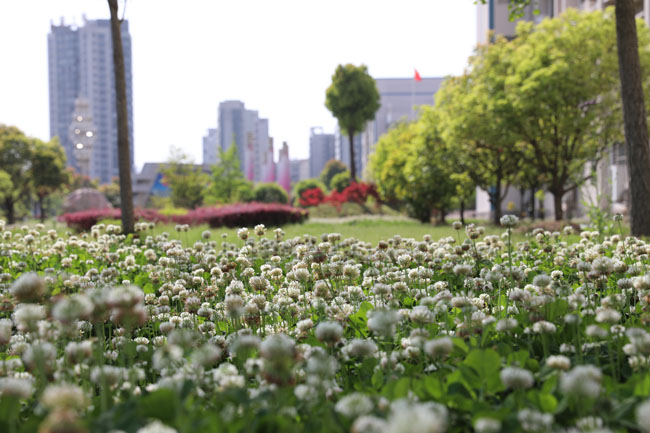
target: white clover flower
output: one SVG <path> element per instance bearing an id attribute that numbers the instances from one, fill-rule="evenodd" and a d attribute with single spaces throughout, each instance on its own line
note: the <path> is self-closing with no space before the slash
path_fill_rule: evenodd
<path id="1" fill-rule="evenodd" d="M 517 367 L 507 367 L 501 370 L 500 375 L 501 380 L 506 388 L 513 389 L 527 389 L 531 387 L 534 383 L 534 379 L 532 373 L 525 369 Z"/>
<path id="2" fill-rule="evenodd" d="M 425 306 L 420 305 L 415 307 L 410 311 L 409 316 L 410 320 L 418 324 L 425 324 L 430 323 L 434 320 L 434 316 L 430 309 Z"/>
<path id="3" fill-rule="evenodd" d="M 43 392 L 40 398 L 40 400 L 44 407 L 51 410 L 61 408 L 79 410 L 83 410 L 88 406 L 89 401 L 81 388 L 77 385 L 65 383 L 48 385 Z"/>
<path id="4" fill-rule="evenodd" d="M 33 271 L 22 275 L 11 285 L 9 292 L 20 302 L 34 302 L 40 300 L 45 293 L 46 289 L 45 280 L 35 273 Z"/>
<path id="5" fill-rule="evenodd" d="M 506 228 L 512 228 L 516 227 L 516 226 L 519 221 L 518 217 L 514 215 L 508 214 L 510 215 L 505 215 L 500 218 L 500 225 Z"/>
<path id="6" fill-rule="evenodd" d="M 498 433 L 501 429 L 502 422 L 498 420 L 493 418 L 482 417 L 477 419 L 474 423 L 474 428 L 477 433 Z"/>
<path id="7" fill-rule="evenodd" d="M 645 433 L 650 433 L 650 400 L 646 400 L 638 405 L 637 406 L 635 411 L 636 419 L 637 423 L 640 430 Z"/>
<path id="8" fill-rule="evenodd" d="M 154 420 L 145 426 L 138 429 L 136 433 L 179 433 L 174 428 L 167 426 L 158 420 Z"/>
<path id="9" fill-rule="evenodd" d="M 34 390 L 33 381 L 29 379 L 12 377 L 4 377 L 0 379 L 0 398 L 5 397 L 13 397 L 19 399 L 26 399 L 32 397 Z"/>
<path id="10" fill-rule="evenodd" d="M 15 308 L 12 318 L 14 323 L 19 331 L 26 332 L 35 329 L 38 321 L 45 318 L 45 309 L 43 306 L 34 304 L 18 304 Z"/>
<path id="11" fill-rule="evenodd" d="M 375 334 L 387 337 L 393 337 L 396 331 L 396 325 L 400 320 L 400 316 L 398 312 L 394 310 L 371 310 L 367 323 L 369 329 Z"/>
<path id="12" fill-rule="evenodd" d="M 453 342 L 451 338 L 447 337 L 441 337 L 436 339 L 432 340 L 426 342 L 424 346 L 424 352 L 431 357 L 435 359 L 445 358 L 450 354 L 453 348 Z"/>
<path id="13" fill-rule="evenodd" d="M 356 392 L 345 396 L 338 401 L 335 406 L 335 410 L 339 413 L 349 418 L 353 418 L 370 413 L 373 409 L 374 406 L 372 400 L 364 394 Z"/>
<path id="14" fill-rule="evenodd" d="M 344 351 L 348 356 L 358 358 L 372 356 L 376 353 L 378 348 L 375 342 L 369 339 L 360 339 L 356 338 L 352 340 L 345 346 Z"/>
<path id="15" fill-rule="evenodd" d="M 296 329 L 302 334 L 309 332 L 309 330 L 313 328 L 314 324 L 312 320 L 308 318 L 300 321 L 296 324 Z"/>
<path id="16" fill-rule="evenodd" d="M 619 322 L 621 318 L 621 314 L 620 312 L 610 308 L 602 308 L 597 311 L 596 318 L 597 323 L 615 323 Z"/>
<path id="17" fill-rule="evenodd" d="M 542 413 L 535 410 L 527 409 L 523 409 L 518 412 L 517 418 L 522 428 L 525 432 L 536 433 L 549 432 L 553 423 L 553 414 Z"/>
<path id="18" fill-rule="evenodd" d="M 498 332 L 506 332 L 511 330 L 517 327 L 518 326 L 518 322 L 516 319 L 512 318 L 503 318 L 505 319 L 501 319 L 496 323 L 495 328 Z"/>
<path id="19" fill-rule="evenodd" d="M 547 358 L 546 363 L 549 367 L 554 369 L 567 371 L 571 366 L 571 362 L 569 358 L 563 355 L 552 355 Z"/>
<path id="20" fill-rule="evenodd" d="M 374 416 L 368 415 L 364 415 L 356 419 L 352 426 L 351 431 L 353 433 L 385 433 L 387 430 L 387 422 L 380 418 Z"/>
<path id="21" fill-rule="evenodd" d="M 387 420 L 386 433 L 442 433 L 446 431 L 448 413 L 445 407 L 436 403 L 415 403 L 401 399 L 392 403 L 391 408 L 391 412 Z"/>
<path id="22" fill-rule="evenodd" d="M 10 319 L 0 319 L 0 346 L 9 343 L 12 335 L 12 330 L 13 324 Z"/>
<path id="23" fill-rule="evenodd" d="M 600 369 L 591 365 L 579 365 L 563 375 L 560 380 L 560 389 L 563 393 L 571 395 L 577 398 L 595 398 L 600 394 L 602 374 Z"/>

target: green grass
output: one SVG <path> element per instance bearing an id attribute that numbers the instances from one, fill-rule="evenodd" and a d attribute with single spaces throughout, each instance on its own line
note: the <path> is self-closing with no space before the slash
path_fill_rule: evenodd
<path id="1" fill-rule="evenodd" d="M 359 219 L 337 222 L 309 221 L 305 223 L 289 225 L 282 227 L 285 232 L 285 239 L 307 234 L 318 237 L 325 233 L 340 233 L 344 239 L 352 237 L 376 245 L 378 241 L 388 239 L 397 234 L 404 238 L 412 238 L 422 240 L 424 235 L 431 235 L 435 240 L 449 236 L 457 236 L 455 231 L 450 225 L 436 226 L 429 224 L 423 224 L 416 221 L 406 220 Z M 211 229 L 206 225 L 191 227 L 187 233 L 176 232 L 174 224 L 160 224 L 153 229 L 152 234 L 157 235 L 167 231 L 172 239 L 180 239 L 186 247 L 201 239 L 201 233 L 206 230 L 211 230 L 213 240 L 221 241 L 221 235 L 226 233 L 226 241 L 240 243 L 236 233 L 236 229 L 229 229 L 225 228 Z M 493 234 L 500 235 L 504 229 L 486 226 L 486 234 Z M 267 237 L 273 237 L 272 230 L 276 227 L 268 227 Z M 523 240 L 524 236 L 518 235 L 516 240 Z M 464 233 L 461 233 L 461 239 L 465 237 Z"/>

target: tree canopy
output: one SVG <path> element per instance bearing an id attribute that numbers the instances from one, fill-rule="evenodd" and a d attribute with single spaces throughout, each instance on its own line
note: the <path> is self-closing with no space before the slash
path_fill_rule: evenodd
<path id="1" fill-rule="evenodd" d="M 326 91 L 326 106 L 337 120 L 342 131 L 347 134 L 349 139 L 351 160 L 350 165 L 350 177 L 352 181 L 356 180 L 356 168 L 354 154 L 354 135 L 362 130 L 368 121 L 374 119 L 376 113 L 380 106 L 380 98 L 375 81 L 369 74 L 366 65 L 357 66 L 350 64 L 338 65 L 332 77 L 332 82 Z"/>

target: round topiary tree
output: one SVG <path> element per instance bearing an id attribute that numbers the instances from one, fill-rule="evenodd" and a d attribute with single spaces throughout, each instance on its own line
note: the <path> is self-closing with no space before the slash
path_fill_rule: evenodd
<path id="1" fill-rule="evenodd" d="M 337 174 L 345 172 L 349 174 L 348 167 L 342 162 L 336 159 L 332 159 L 326 163 L 320 175 L 319 179 L 324 183 L 327 188 L 332 189 L 332 180 Z"/>
<path id="2" fill-rule="evenodd" d="M 351 184 L 350 174 L 347 170 L 337 174 L 332 178 L 330 183 L 331 189 L 336 191 L 341 192 Z"/>
<path id="3" fill-rule="evenodd" d="M 261 183 L 256 186 L 253 191 L 253 200 L 257 202 L 270 203 L 281 203 L 285 204 L 288 203 L 288 195 L 282 187 L 276 183 L 270 182 L 272 183 Z"/>

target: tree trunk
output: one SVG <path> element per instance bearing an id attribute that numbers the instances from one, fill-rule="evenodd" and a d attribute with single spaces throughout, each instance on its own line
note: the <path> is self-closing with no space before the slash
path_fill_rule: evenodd
<path id="1" fill-rule="evenodd" d="M 111 18 L 111 29 L 113 53 L 116 99 L 118 142 L 118 157 L 122 228 L 122 233 L 127 234 L 134 232 L 134 214 L 131 175 L 130 146 L 129 140 L 128 119 L 126 92 L 126 84 L 124 59 L 121 35 L 121 23 L 118 17 L 118 7 L 117 0 L 108 0 Z"/>
<path id="2" fill-rule="evenodd" d="M 15 222 L 14 202 L 13 199 L 9 198 L 5 198 L 5 205 L 7 217 L 7 223 L 10 224 L 14 224 Z"/>
<path id="3" fill-rule="evenodd" d="M 536 188 L 531 186 L 530 190 L 531 198 L 531 208 L 530 217 L 532 221 L 534 221 L 536 217 L 536 213 L 535 196 Z"/>
<path id="4" fill-rule="evenodd" d="M 629 173 L 630 211 L 631 234 L 635 236 L 650 235 L 650 151 L 642 85 L 635 17 L 635 8 L 633 0 L 616 0 L 615 5 L 617 40 L 620 79 L 627 157 L 627 164 Z"/>
<path id="5" fill-rule="evenodd" d="M 354 149 L 354 131 L 349 131 L 348 133 L 350 145 L 350 178 L 352 183 L 356 183 L 356 169 Z"/>
<path id="6" fill-rule="evenodd" d="M 556 221 L 560 221 L 564 218 L 562 206 L 562 200 L 564 193 L 565 192 L 561 191 L 557 190 L 558 191 L 549 191 L 553 194 L 554 202 L 554 209 L 555 219 Z"/>
<path id="7" fill-rule="evenodd" d="M 500 178 L 498 178 L 495 186 L 493 195 L 491 195 L 491 201 L 494 208 L 493 213 L 493 222 L 496 226 L 500 224 L 501 212 L 501 182 Z"/>
<path id="8" fill-rule="evenodd" d="M 44 204 L 45 198 L 44 196 L 38 195 L 38 200 L 40 215 L 40 219 L 41 223 L 44 223 L 45 221 L 45 216 L 46 218 Z"/>
<path id="9" fill-rule="evenodd" d="M 464 210 L 465 212 L 465 202 L 466 201 L 462 200 L 460 202 L 460 220 L 463 225 L 465 225 Z"/>
<path id="10" fill-rule="evenodd" d="M 520 218 L 524 218 L 526 215 L 525 196 L 525 188 L 521 187 L 519 191 L 520 193 Z"/>

